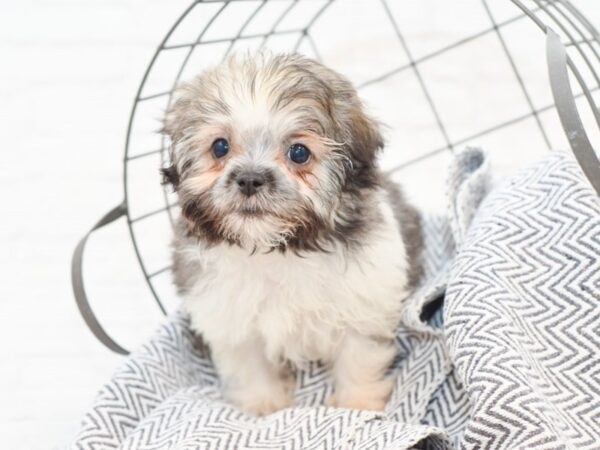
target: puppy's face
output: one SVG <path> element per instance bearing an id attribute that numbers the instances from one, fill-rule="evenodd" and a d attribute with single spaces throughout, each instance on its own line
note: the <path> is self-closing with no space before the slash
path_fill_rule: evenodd
<path id="1" fill-rule="evenodd" d="M 262 54 L 253 57 L 229 59 L 226 63 L 204 73 L 179 89 L 177 100 L 167 114 L 165 131 L 171 139 L 172 167 L 164 171 L 178 192 L 183 215 L 191 231 L 199 237 L 213 243 L 224 241 L 252 249 L 291 248 L 295 250 L 315 250 L 323 247 L 324 242 L 343 237 L 344 228 L 354 229 L 358 204 L 366 191 L 378 183 L 374 156 L 383 143 L 377 126 L 366 116 L 351 84 L 341 76 L 313 61 L 295 55 L 271 56 Z"/>

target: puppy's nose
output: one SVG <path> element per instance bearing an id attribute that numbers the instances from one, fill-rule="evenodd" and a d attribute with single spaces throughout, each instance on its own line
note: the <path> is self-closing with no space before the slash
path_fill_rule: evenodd
<path id="1" fill-rule="evenodd" d="M 250 197 L 255 194 L 256 194 L 259 189 L 265 184 L 266 180 L 265 176 L 259 173 L 255 172 L 245 172 L 237 176 L 236 181 L 240 190 L 245 196 Z"/>

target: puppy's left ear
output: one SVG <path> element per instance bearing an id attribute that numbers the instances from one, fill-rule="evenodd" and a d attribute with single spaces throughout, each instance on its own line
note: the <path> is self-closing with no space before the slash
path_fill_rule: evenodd
<path id="1" fill-rule="evenodd" d="M 348 128 L 347 132 L 351 138 L 348 147 L 350 157 L 352 161 L 352 168 L 347 179 L 349 186 L 359 189 L 367 189 L 372 188 L 379 183 L 379 179 L 376 162 L 377 153 L 384 147 L 384 140 L 381 133 L 379 124 L 368 116 L 363 110 L 361 103 L 357 101 L 349 112 L 348 119 Z"/>
<path id="2" fill-rule="evenodd" d="M 379 124 L 365 113 L 362 105 L 359 103 L 354 106 L 350 112 L 350 131 L 352 138 L 352 151 L 356 153 L 355 157 L 365 164 L 370 166 L 374 163 L 378 153 L 384 146 L 384 140 L 380 130 Z"/>

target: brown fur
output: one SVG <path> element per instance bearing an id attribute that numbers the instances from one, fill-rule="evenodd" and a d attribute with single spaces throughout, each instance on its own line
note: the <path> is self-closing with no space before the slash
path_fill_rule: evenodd
<path id="1" fill-rule="evenodd" d="M 422 257 L 422 252 L 424 245 L 421 217 L 417 209 L 407 202 L 402 191 L 399 186 L 387 177 L 384 177 L 382 185 L 387 192 L 391 202 L 395 217 L 399 224 L 403 240 L 405 245 L 410 266 L 409 273 L 409 286 L 414 287 L 418 284 L 423 274 Z"/>

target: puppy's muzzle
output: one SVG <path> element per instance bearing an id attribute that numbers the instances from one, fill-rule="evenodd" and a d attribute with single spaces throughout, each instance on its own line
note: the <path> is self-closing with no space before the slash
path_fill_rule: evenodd
<path id="1" fill-rule="evenodd" d="M 243 172 L 239 174 L 236 178 L 236 182 L 242 194 L 249 198 L 259 192 L 259 190 L 263 188 L 267 181 L 267 177 L 263 174 L 258 172 Z"/>

